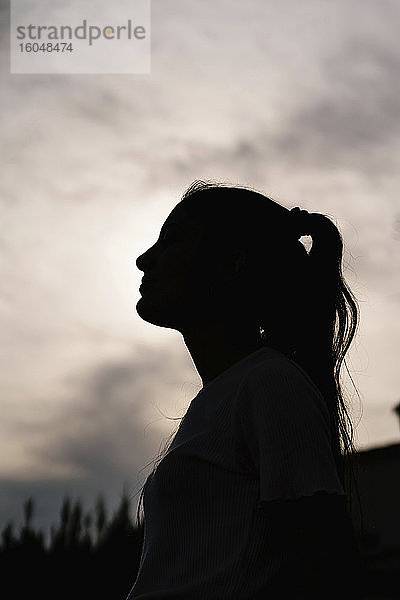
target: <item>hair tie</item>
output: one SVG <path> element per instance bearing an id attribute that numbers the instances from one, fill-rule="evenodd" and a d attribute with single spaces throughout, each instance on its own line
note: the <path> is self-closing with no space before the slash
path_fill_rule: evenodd
<path id="1" fill-rule="evenodd" d="M 299 207 L 295 207 L 290 210 L 290 216 L 292 223 L 292 229 L 297 239 L 303 236 L 308 235 L 312 235 L 310 232 L 310 213 L 306 210 Z"/>

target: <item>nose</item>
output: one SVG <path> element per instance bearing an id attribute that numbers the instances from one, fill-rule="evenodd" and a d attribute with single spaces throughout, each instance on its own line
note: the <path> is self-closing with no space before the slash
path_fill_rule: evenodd
<path id="1" fill-rule="evenodd" d="M 143 257 L 143 254 L 138 257 L 137 258 L 135 261 L 136 266 L 139 270 L 144 271 L 145 269 L 142 257 Z"/>
<path id="2" fill-rule="evenodd" d="M 151 248 L 149 248 L 149 249 L 137 257 L 135 263 L 138 269 L 142 271 L 144 271 L 148 270 L 149 266 L 150 258 L 150 252 Z"/>

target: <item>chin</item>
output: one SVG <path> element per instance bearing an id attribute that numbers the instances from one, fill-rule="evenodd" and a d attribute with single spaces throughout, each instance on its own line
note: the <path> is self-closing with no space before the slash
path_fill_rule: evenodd
<path id="1" fill-rule="evenodd" d="M 165 307 L 160 307 L 153 303 L 148 299 L 142 296 L 136 304 L 136 311 L 140 318 L 147 322 L 157 326 L 174 329 L 178 329 L 178 324 L 171 314 L 167 314 L 168 312 Z"/>

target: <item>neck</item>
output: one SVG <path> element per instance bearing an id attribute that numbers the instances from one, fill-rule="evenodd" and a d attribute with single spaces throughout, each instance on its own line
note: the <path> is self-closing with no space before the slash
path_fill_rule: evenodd
<path id="1" fill-rule="evenodd" d="M 260 336 L 258 325 L 233 322 L 228 323 L 203 323 L 182 332 L 183 338 L 197 370 L 204 385 L 244 357 L 265 345 Z"/>

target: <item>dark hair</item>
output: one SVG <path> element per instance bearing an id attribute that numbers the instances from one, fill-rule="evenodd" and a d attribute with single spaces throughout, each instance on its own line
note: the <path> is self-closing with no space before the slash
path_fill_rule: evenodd
<path id="1" fill-rule="evenodd" d="M 352 423 L 340 381 L 342 362 L 347 366 L 345 356 L 357 330 L 359 315 L 357 301 L 342 275 L 343 239 L 337 227 L 328 216 L 317 212 L 300 215 L 258 192 L 246 187 L 229 185 L 208 181 L 194 181 L 185 192 L 179 202 L 203 228 L 206 243 L 201 251 L 211 256 L 223 248 L 241 247 L 248 257 L 240 286 L 252 300 L 252 312 L 259 325 L 265 332 L 265 344 L 279 349 L 296 362 L 306 371 L 320 391 L 329 409 L 332 447 L 339 477 L 350 499 L 351 482 L 354 477 L 352 456 L 355 452 Z M 298 238 L 309 233 L 312 239 L 312 246 L 309 252 Z M 141 494 L 137 515 L 138 524 L 141 499 Z M 241 293 L 237 286 L 234 293 Z"/>

